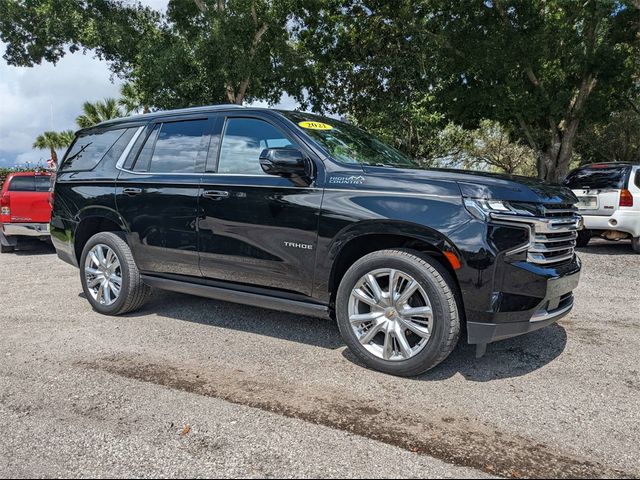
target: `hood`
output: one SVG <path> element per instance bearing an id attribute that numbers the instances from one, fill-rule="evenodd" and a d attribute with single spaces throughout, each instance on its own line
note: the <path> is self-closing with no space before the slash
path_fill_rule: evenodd
<path id="1" fill-rule="evenodd" d="M 572 204 L 577 203 L 577 199 L 571 190 L 565 187 L 557 185 L 551 185 L 537 179 L 521 176 L 452 169 L 401 169 L 389 167 L 382 167 L 364 166 L 364 170 L 367 176 L 382 176 L 388 181 L 392 178 L 398 181 L 416 183 L 427 183 L 431 181 L 448 181 L 457 183 L 463 196 L 471 198 L 481 198 L 510 201 L 556 204 Z"/>

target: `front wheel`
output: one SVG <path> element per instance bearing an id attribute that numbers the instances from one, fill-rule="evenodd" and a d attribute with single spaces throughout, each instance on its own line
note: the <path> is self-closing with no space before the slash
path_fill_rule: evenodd
<path id="1" fill-rule="evenodd" d="M 640 237 L 635 237 L 633 238 L 632 239 L 632 245 L 633 249 L 636 253 L 640 253 Z"/>
<path id="2" fill-rule="evenodd" d="M 369 254 L 359 260 L 347 271 L 340 284 L 336 300 L 337 321 L 342 337 L 352 352 L 369 367 L 387 373 L 400 376 L 414 376 L 431 369 L 447 358 L 457 343 L 460 333 L 460 320 L 455 293 L 457 287 L 447 270 L 434 259 L 418 252 L 403 250 L 384 250 Z"/>
<path id="3" fill-rule="evenodd" d="M 91 237 L 83 249 L 80 265 L 81 281 L 85 295 L 92 306 L 97 312 L 108 315 L 121 315 L 139 309 L 143 304 L 150 292 L 150 288 L 142 282 L 141 276 L 128 245 L 118 234 L 110 232 L 102 232 Z"/>

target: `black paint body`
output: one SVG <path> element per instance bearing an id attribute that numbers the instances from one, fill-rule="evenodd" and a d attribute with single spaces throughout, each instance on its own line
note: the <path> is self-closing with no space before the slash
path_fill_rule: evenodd
<path id="1" fill-rule="evenodd" d="M 577 201 L 569 190 L 522 178 L 446 170 L 423 170 L 343 164 L 332 159 L 305 131 L 278 111 L 246 108 L 205 107 L 196 109 L 153 114 L 104 123 L 93 129 L 144 127 L 143 136 L 166 118 L 209 118 L 209 150 L 197 173 L 181 174 L 134 173 L 126 170 L 130 158 L 137 154 L 141 141 L 135 143 L 121 169 L 104 162 L 88 172 L 60 172 L 56 178 L 51 234 L 60 258 L 77 266 L 83 244 L 96 230 L 121 229 L 143 274 L 164 279 L 220 287 L 324 306 L 330 311 L 338 280 L 346 267 L 343 260 L 359 250 L 370 251 L 399 242 L 432 253 L 449 268 L 460 288 L 462 308 L 467 322 L 491 326 L 509 323 L 520 326 L 513 334 L 529 332 L 529 319 L 544 302 L 572 291 L 577 284 L 580 268 L 578 257 L 555 267 L 544 267 L 526 262 L 526 252 L 508 256 L 504 253 L 528 242 L 527 230 L 518 226 L 488 223 L 474 218 L 463 205 L 465 197 L 548 204 L 573 204 Z M 263 119 L 286 133 L 312 162 L 313 173 L 309 183 L 272 175 L 216 174 L 218 147 L 225 118 L 246 117 Z M 502 336 L 493 329 L 487 335 L 470 328 L 470 343 L 487 343 Z M 458 270 L 450 266 L 443 254 L 450 251 L 461 261 Z M 208 199 L 203 192 L 224 192 L 226 196 Z M 128 195 L 125 189 L 140 189 L 140 194 Z M 288 246 L 287 242 L 306 247 Z"/>

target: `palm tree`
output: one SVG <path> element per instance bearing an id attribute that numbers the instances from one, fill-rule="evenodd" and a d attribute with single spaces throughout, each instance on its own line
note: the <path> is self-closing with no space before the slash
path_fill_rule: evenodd
<path id="1" fill-rule="evenodd" d="M 77 125 L 81 128 L 88 128 L 104 121 L 121 117 L 124 115 L 118 106 L 118 101 L 113 98 L 106 98 L 102 101 L 98 101 L 94 103 L 86 102 L 83 105 L 83 111 L 84 113 L 76 118 Z"/>
<path id="2" fill-rule="evenodd" d="M 118 101 L 119 105 L 124 108 L 127 115 L 136 112 L 142 111 L 142 113 L 149 113 L 149 106 L 145 104 L 137 87 L 134 83 L 129 82 L 122 85 L 120 92 L 121 97 Z"/>
<path id="3" fill-rule="evenodd" d="M 33 145 L 33 148 L 38 149 L 49 149 L 51 154 L 51 159 L 56 167 L 58 164 L 58 157 L 55 149 L 65 148 L 69 146 L 73 140 L 74 134 L 72 131 L 68 130 L 67 131 L 61 132 L 47 131 L 37 137 Z"/>

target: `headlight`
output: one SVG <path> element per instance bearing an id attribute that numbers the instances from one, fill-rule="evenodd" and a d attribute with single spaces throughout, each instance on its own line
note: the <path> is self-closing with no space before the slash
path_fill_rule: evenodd
<path id="1" fill-rule="evenodd" d="M 475 217 L 483 221 L 488 221 L 492 214 L 528 216 L 534 216 L 534 213 L 522 208 L 521 206 L 517 207 L 505 201 L 489 199 L 477 199 L 467 198 L 464 202 L 467 210 Z"/>

